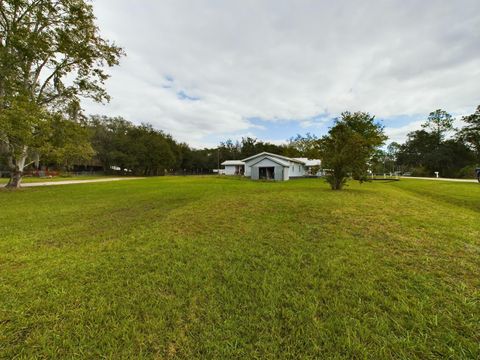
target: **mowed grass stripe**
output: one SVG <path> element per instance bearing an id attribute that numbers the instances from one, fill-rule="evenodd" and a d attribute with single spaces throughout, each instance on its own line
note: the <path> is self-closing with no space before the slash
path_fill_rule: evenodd
<path id="1" fill-rule="evenodd" d="M 3 357 L 45 357 L 252 358 L 344 358 L 360 357 L 429 358 L 435 357 L 474 358 L 480 354 L 479 240 L 480 228 L 474 202 L 480 198 L 476 184 L 457 184 L 444 193 L 453 201 L 439 201 L 432 194 L 414 190 L 416 182 L 403 180 L 397 183 L 377 182 L 360 185 L 352 182 L 345 192 L 333 192 L 321 181 L 309 179 L 278 183 L 266 183 L 224 178 L 186 177 L 84 185 L 0 193 L 3 202 L 0 241 L 1 312 L 0 322 L 0 352 Z"/>

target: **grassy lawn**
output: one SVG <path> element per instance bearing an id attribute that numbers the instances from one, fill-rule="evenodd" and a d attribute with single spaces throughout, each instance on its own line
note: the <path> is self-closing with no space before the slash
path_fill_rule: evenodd
<path id="1" fill-rule="evenodd" d="M 343 192 L 331 192 L 323 181 L 311 179 L 274 183 L 211 177 L 167 177 L 119 182 L 24 189 L 16 192 L 0 191 L 0 358 L 144 358 L 263 358 L 274 359 L 285 358 L 393 358 L 406 359 L 447 358 L 480 358 L 480 184 L 414 180 L 352 184 Z"/>

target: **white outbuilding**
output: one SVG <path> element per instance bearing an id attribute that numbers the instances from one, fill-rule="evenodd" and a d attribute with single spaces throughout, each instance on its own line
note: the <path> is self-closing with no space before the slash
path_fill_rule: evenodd
<path id="1" fill-rule="evenodd" d="M 318 176 L 322 173 L 319 172 L 321 161 L 317 159 L 297 158 L 291 158 L 267 152 L 263 152 L 242 160 L 228 160 L 222 163 L 225 168 L 225 175 L 242 175 L 250 178 L 256 181 L 260 179 L 282 181 L 289 180 L 290 178 L 310 176 Z"/>
<path id="2" fill-rule="evenodd" d="M 227 175 L 244 175 L 245 164 L 243 161 L 239 160 L 227 160 L 220 164 L 224 166 L 225 170 L 224 174 Z"/>

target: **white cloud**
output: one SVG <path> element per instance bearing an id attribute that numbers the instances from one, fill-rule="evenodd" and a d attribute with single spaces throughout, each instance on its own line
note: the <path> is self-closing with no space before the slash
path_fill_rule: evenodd
<path id="1" fill-rule="evenodd" d="M 425 122 L 422 120 L 418 120 L 420 121 L 415 121 L 411 122 L 406 125 L 399 127 L 396 128 L 388 127 L 385 128 L 385 133 L 388 137 L 388 143 L 393 142 L 401 143 L 405 140 L 406 136 L 408 133 L 416 130 L 420 130 L 422 128 L 421 125 Z"/>
<path id="2" fill-rule="evenodd" d="M 102 32 L 126 48 L 128 55 L 113 72 L 107 87 L 114 100 L 103 109 L 87 103 L 87 111 L 123 116 L 136 122 L 147 121 L 189 143 L 201 144 L 205 137 L 252 131 L 253 127 L 248 119 L 254 117 L 275 121 L 282 119 L 299 119 L 299 123 L 309 127 L 309 118 L 327 112 L 334 116 L 345 110 L 364 110 L 383 118 L 402 115 L 427 114 L 434 109 L 443 108 L 453 113 L 467 113 L 480 103 L 480 2 L 473 0 L 449 2 L 439 0 L 419 1 L 400 0 L 380 1 L 314 1 L 310 0 L 226 1 L 211 0 L 191 1 L 173 0 L 157 1 L 98 0 L 94 5 Z M 390 132 L 399 139 L 414 128 L 412 124 Z M 181 91 L 200 100 L 178 99 Z M 171 88 L 164 88 L 170 83 L 165 76 L 172 76 Z"/>

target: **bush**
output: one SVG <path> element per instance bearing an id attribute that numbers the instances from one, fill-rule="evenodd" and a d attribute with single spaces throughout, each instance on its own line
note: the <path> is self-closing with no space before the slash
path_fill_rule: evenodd
<path id="1" fill-rule="evenodd" d="M 467 179 L 476 178 L 476 173 L 475 169 L 478 167 L 474 165 L 469 165 L 464 167 L 458 171 L 457 176 L 459 178 Z"/>
<path id="2" fill-rule="evenodd" d="M 430 177 L 434 176 L 434 174 L 430 172 L 427 168 L 422 166 L 418 166 L 411 169 L 411 172 L 412 176 L 423 177 Z"/>

